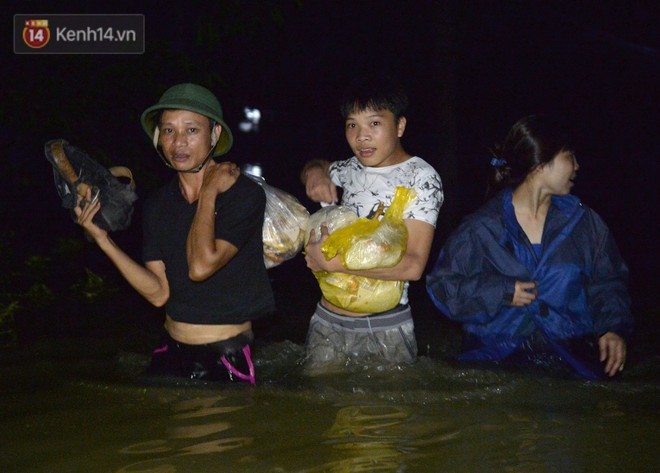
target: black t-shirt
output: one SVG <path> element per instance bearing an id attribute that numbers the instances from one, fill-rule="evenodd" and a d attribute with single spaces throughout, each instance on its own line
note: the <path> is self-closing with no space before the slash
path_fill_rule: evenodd
<path id="1" fill-rule="evenodd" d="M 228 191 L 218 195 L 216 202 L 216 239 L 226 240 L 238 248 L 238 253 L 222 268 L 206 280 L 199 282 L 190 280 L 186 252 L 186 242 L 197 207 L 197 202 L 189 204 L 181 194 L 177 177 L 145 201 L 143 256 L 145 262 L 163 260 L 170 289 L 170 297 L 166 305 L 167 314 L 174 320 L 194 324 L 237 324 L 260 317 L 274 311 L 274 299 L 263 257 L 262 231 L 266 199 L 263 188 L 250 179 L 242 175 Z"/>

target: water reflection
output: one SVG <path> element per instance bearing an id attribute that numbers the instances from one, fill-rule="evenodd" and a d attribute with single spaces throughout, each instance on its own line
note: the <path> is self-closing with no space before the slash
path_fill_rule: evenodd
<path id="1" fill-rule="evenodd" d="M 511 457 L 502 456 L 507 471 L 531 473 L 566 472 L 583 471 L 580 458 L 571 449 L 576 445 L 574 435 L 558 417 L 550 416 L 544 423 L 529 415 L 522 416 L 509 413 L 507 421 L 508 430 L 516 432 L 511 437 Z"/>
<path id="2" fill-rule="evenodd" d="M 170 417 L 173 424 L 166 428 L 165 439 L 152 440 L 128 446 L 118 452 L 123 455 L 146 456 L 157 456 L 157 458 L 143 459 L 119 469 L 116 473 L 171 473 L 187 470 L 178 468 L 179 458 L 195 455 L 215 455 L 250 445 L 255 441 L 251 436 L 231 436 L 232 423 L 227 420 L 220 420 L 224 415 L 242 410 L 253 404 L 249 398 L 241 398 L 239 406 L 235 404 L 236 400 L 221 395 L 170 402 L 169 408 L 174 412 Z"/>
<path id="3" fill-rule="evenodd" d="M 186 438 L 195 438 L 204 437 L 230 429 L 230 424 L 227 422 L 217 422 L 212 424 L 201 425 L 173 427 L 169 429 L 169 438 L 177 439 Z"/>
<path id="4" fill-rule="evenodd" d="M 452 440 L 456 435 L 457 431 L 449 431 L 439 436 L 438 430 L 448 430 L 447 425 L 434 421 L 426 422 L 418 416 L 414 408 L 385 404 L 351 405 L 339 408 L 333 425 L 324 434 L 324 444 L 330 446 L 330 459 L 322 464 L 302 470 L 306 473 L 326 472 L 335 473 L 389 472 L 415 471 L 412 467 L 416 461 L 430 454 L 421 452 L 420 447 L 441 444 Z"/>
<path id="5" fill-rule="evenodd" d="M 293 473 L 348 472 L 519 473 L 608 473 L 660 471 L 660 461 L 654 453 L 660 438 L 659 382 L 647 378 L 608 383 L 543 378 L 527 374 L 464 368 L 424 357 L 407 369 L 387 370 L 365 367 L 339 375 L 312 379 L 303 375 L 295 363 L 301 350 L 292 344 L 270 345 L 256 355 L 262 382 L 256 387 L 137 386 L 130 380 L 112 378 L 114 359 L 81 357 L 74 351 L 70 358 L 7 358 L 0 368 L 0 390 L 4 394 L 0 409 L 0 473 L 84 472 L 89 473 Z"/>

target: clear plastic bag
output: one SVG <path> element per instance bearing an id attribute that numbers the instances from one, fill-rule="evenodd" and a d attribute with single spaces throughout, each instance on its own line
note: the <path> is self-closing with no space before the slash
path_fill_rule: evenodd
<path id="1" fill-rule="evenodd" d="M 266 206 L 262 231 L 264 262 L 267 268 L 272 268 L 294 257 L 302 250 L 305 237 L 305 233 L 310 215 L 306 208 L 294 197 L 281 189 L 268 185 L 262 177 L 246 174 L 250 178 L 262 186 L 266 195 Z"/>
<path id="2" fill-rule="evenodd" d="M 319 241 L 321 237 L 321 226 L 324 225 L 328 228 L 329 233 L 332 233 L 338 229 L 349 225 L 358 220 L 357 214 L 348 207 L 335 205 L 329 205 L 320 209 L 310 216 L 307 226 L 305 236 L 305 247 L 310 239 L 310 232 L 314 229 L 315 241 Z"/>

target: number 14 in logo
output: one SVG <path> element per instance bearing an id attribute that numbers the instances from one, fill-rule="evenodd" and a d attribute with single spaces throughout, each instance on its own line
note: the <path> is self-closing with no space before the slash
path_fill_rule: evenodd
<path id="1" fill-rule="evenodd" d="M 50 31 L 48 27 L 48 20 L 26 20 L 23 31 L 23 39 L 26 45 L 36 49 L 44 47 L 50 41 Z"/>

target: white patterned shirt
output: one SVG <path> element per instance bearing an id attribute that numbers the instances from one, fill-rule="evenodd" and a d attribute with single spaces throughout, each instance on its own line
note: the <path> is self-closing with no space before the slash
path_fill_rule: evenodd
<path id="1" fill-rule="evenodd" d="M 331 179 L 335 184 L 343 189 L 341 204 L 350 208 L 356 212 L 360 218 L 371 218 L 381 202 L 388 208 L 392 201 L 396 187 L 401 186 L 414 189 L 417 195 L 414 201 L 409 205 L 404 213 L 404 219 L 412 219 L 424 221 L 435 227 L 439 211 L 444 199 L 442 184 L 439 174 L 432 166 L 422 159 L 416 156 L 396 165 L 381 167 L 367 167 L 361 164 L 357 157 L 353 156 L 349 159 L 332 163 L 329 170 Z M 407 282 L 401 301 L 402 305 L 408 303 L 407 290 Z"/>
<path id="2" fill-rule="evenodd" d="M 370 218 L 378 207 L 381 201 L 388 208 L 394 196 L 395 188 L 401 186 L 414 189 L 418 195 L 407 209 L 404 215 L 404 219 L 413 219 L 425 221 L 435 227 L 439 211 L 444 199 L 442 184 L 440 177 L 434 168 L 420 157 L 413 157 L 399 164 L 383 167 L 365 167 L 355 156 L 349 159 L 332 163 L 330 170 L 330 177 L 335 184 L 343 189 L 342 200 L 341 204 L 350 208 L 356 212 L 359 217 Z"/>

